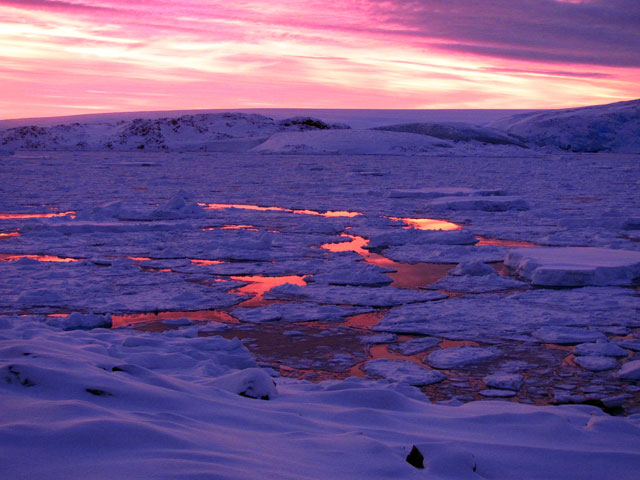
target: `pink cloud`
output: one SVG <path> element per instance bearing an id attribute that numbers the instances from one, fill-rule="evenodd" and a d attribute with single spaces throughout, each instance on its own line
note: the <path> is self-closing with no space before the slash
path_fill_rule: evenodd
<path id="1" fill-rule="evenodd" d="M 133 2 L 121 0 L 0 0 L 0 118 L 76 113 L 83 108 L 115 110 L 206 108 L 239 108 L 251 106 L 385 108 L 453 108 L 556 107 L 598 103 L 640 97 L 640 30 L 636 27 L 640 6 L 635 0 L 595 0 L 588 2 L 561 2 L 554 0 L 515 0 L 511 2 L 468 0 L 385 0 L 329 2 L 325 0 L 238 1 L 152 0 Z"/>

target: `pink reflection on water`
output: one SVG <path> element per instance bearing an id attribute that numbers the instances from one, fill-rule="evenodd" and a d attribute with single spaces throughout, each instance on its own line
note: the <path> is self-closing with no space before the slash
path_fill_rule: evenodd
<path id="1" fill-rule="evenodd" d="M 22 258 L 27 258 L 35 260 L 42 262 L 58 262 L 60 263 L 77 262 L 81 260 L 77 258 L 66 257 L 62 257 L 51 255 L 25 254 L 12 254 L 0 253 L 0 261 L 16 261 Z"/>
<path id="2" fill-rule="evenodd" d="M 0 233 L 0 239 L 14 237 L 20 236 L 20 233 L 18 232 L 10 232 L 8 233 Z"/>
<path id="3" fill-rule="evenodd" d="M 251 205 L 247 204 L 231 204 L 209 203 L 211 204 L 199 203 L 206 209 L 220 209 L 233 208 L 260 211 L 280 211 L 298 214 L 317 215 L 327 217 L 354 217 L 362 214 L 360 212 L 342 211 L 319 211 L 303 209 L 291 209 L 280 207 Z"/>
<path id="4" fill-rule="evenodd" d="M 238 320 L 226 312 L 214 310 L 200 310 L 198 311 L 172 311 L 152 312 L 128 314 L 116 315 L 112 315 L 112 328 L 116 328 L 124 326 L 138 323 L 159 322 L 163 320 L 173 320 L 185 318 L 194 321 L 214 321 L 228 323 L 238 323 Z"/>
<path id="5" fill-rule="evenodd" d="M 0 213 L 0 219 L 17 219 L 40 218 L 44 218 L 61 217 L 69 215 L 73 218 L 75 218 L 76 211 L 65 211 L 67 212 L 51 213 Z"/>
<path id="6" fill-rule="evenodd" d="M 272 288 L 287 283 L 302 286 L 307 285 L 302 276 L 295 275 L 272 277 L 257 275 L 250 276 L 231 276 L 232 280 L 243 282 L 249 282 L 247 285 L 234 289 L 229 293 L 240 294 L 250 294 L 254 296 L 246 300 L 239 304 L 239 307 L 252 307 L 263 306 L 271 303 L 263 298 L 264 294 Z"/>
<path id="7" fill-rule="evenodd" d="M 448 231 L 453 230 L 458 230 L 462 228 L 460 225 L 440 219 L 420 218 L 411 218 L 391 217 L 387 217 L 391 220 L 404 222 L 407 225 L 403 228 L 412 228 L 422 230 L 444 230 Z"/>

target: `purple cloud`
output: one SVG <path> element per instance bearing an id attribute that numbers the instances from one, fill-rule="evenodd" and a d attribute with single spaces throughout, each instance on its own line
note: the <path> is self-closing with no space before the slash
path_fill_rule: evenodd
<path id="1" fill-rule="evenodd" d="M 570 63 L 630 67 L 640 66 L 640 2 L 636 0 L 595 0 L 579 3 L 551 0 L 384 0 L 374 0 L 377 5 L 376 12 L 384 22 L 398 26 L 396 33 L 405 35 L 444 50 L 526 61 Z"/>

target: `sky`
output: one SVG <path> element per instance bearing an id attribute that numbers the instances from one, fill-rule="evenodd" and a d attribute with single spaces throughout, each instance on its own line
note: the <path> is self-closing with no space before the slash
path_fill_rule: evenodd
<path id="1" fill-rule="evenodd" d="M 640 98 L 640 0 L 357 0 L 0 0 L 0 119 L 106 112 L 156 110 L 295 107 L 300 108 L 450 109 L 463 108 L 557 108 L 597 104 Z"/>

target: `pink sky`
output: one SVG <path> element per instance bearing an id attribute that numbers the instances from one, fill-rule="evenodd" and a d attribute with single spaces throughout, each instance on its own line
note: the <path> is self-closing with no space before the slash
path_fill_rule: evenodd
<path id="1" fill-rule="evenodd" d="M 129 0 L 0 0 L 0 119 L 120 111 L 272 107 L 335 108 L 549 108 L 605 103 L 640 98 L 640 2 L 636 0 L 347 0 L 336 2 L 321 0 Z"/>

